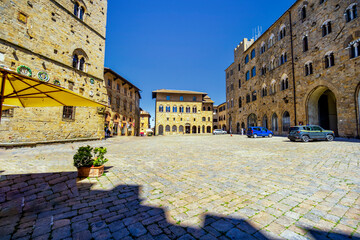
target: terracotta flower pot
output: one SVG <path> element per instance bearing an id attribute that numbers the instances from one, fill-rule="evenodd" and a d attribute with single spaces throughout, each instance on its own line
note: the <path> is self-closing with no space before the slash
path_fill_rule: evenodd
<path id="1" fill-rule="evenodd" d="M 103 175 L 104 171 L 104 165 L 96 167 L 95 166 L 89 167 L 81 167 L 77 168 L 78 170 L 78 177 L 84 178 L 91 177 L 89 178 L 99 177 Z"/>

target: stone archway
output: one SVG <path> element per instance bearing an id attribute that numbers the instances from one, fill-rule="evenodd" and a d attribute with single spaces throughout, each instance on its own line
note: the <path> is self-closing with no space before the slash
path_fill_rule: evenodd
<path id="1" fill-rule="evenodd" d="M 309 96 L 307 102 L 307 118 L 309 124 L 318 125 L 325 129 L 334 131 L 337 136 L 338 132 L 337 111 L 337 103 L 335 95 L 328 87 L 324 86 L 319 86 L 312 91 Z"/>
<path id="2" fill-rule="evenodd" d="M 237 121 L 237 126 L 236 131 L 238 134 L 241 133 L 240 127 L 240 123 L 238 122 Z"/>
<path id="3" fill-rule="evenodd" d="M 249 115 L 247 121 L 247 127 L 252 127 L 257 126 L 257 118 L 255 114 L 253 113 Z"/>
<path id="4" fill-rule="evenodd" d="M 268 120 L 267 115 L 264 115 L 263 118 L 262 123 L 262 127 L 264 127 L 268 129 Z"/>
<path id="5" fill-rule="evenodd" d="M 197 133 L 197 128 L 198 127 L 194 126 L 192 128 L 192 133 L 195 134 Z"/>

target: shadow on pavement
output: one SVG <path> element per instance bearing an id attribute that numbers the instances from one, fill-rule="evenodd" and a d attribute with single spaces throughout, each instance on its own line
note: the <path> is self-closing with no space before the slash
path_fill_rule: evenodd
<path id="1" fill-rule="evenodd" d="M 167 222 L 164 209 L 142 205 L 139 197 L 140 185 L 120 185 L 110 190 L 92 190 L 93 184 L 81 182 L 76 183 L 77 172 L 60 172 L 55 173 L 12 175 L 0 175 L 0 239 L 273 239 L 274 236 L 255 228 L 252 224 L 245 220 L 207 214 L 203 216 L 204 224 L 202 228 L 186 227 Z M 341 239 L 349 237 L 345 235 L 309 230 L 315 239 Z"/>

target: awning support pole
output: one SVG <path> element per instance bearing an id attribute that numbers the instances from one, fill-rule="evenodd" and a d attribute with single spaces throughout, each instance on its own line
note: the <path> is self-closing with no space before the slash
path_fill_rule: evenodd
<path id="1" fill-rule="evenodd" d="M 7 75 L 6 71 L 5 73 L 4 71 L 3 74 L 1 88 L 0 103 L 0 122 L 1 124 L 1 119 L 3 106 L 4 98 L 5 82 Z"/>

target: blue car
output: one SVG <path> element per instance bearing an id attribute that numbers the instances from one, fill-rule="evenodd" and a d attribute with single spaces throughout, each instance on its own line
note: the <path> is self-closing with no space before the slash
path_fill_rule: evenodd
<path id="1" fill-rule="evenodd" d="M 255 138 L 260 137 L 266 137 L 266 136 L 270 138 L 273 136 L 273 132 L 264 127 L 249 127 L 247 130 L 247 135 L 249 138 L 251 137 Z"/>

